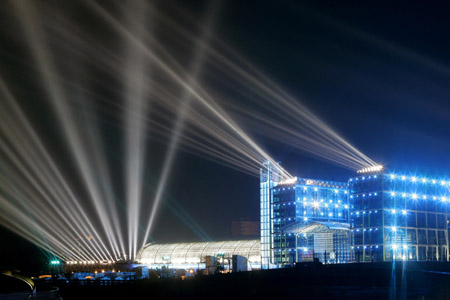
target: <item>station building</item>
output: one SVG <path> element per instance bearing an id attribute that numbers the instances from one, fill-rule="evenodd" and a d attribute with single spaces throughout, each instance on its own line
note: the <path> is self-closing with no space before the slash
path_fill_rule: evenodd
<path id="1" fill-rule="evenodd" d="M 328 263 L 367 262 L 376 262 L 398 260 L 422 261 L 427 260 L 449 260 L 448 237 L 450 190 L 450 181 L 440 178 L 428 178 L 402 174 L 394 174 L 383 170 L 382 166 L 377 166 L 358 171 L 357 175 L 345 182 L 338 182 L 294 177 L 287 180 L 280 180 L 275 168 L 267 162 L 261 169 L 260 184 L 261 232 L 261 268 L 276 268 L 300 262 L 316 260 Z"/>

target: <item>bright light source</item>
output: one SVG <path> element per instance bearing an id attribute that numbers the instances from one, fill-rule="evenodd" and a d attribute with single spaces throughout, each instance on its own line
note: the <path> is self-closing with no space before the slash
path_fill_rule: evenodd
<path id="1" fill-rule="evenodd" d="M 297 177 L 292 177 L 294 178 L 287 179 L 278 183 L 281 185 L 285 185 L 294 184 L 297 182 Z"/>
<path id="2" fill-rule="evenodd" d="M 405 215 L 407 214 L 407 211 L 406 210 L 402 210 L 402 214 Z"/>
<path id="3" fill-rule="evenodd" d="M 383 168 L 383 166 L 381 165 L 377 165 L 373 166 L 365 168 L 362 169 L 357 171 L 357 173 L 363 173 L 378 172 L 382 170 Z"/>
<path id="4" fill-rule="evenodd" d="M 398 245 L 394 244 L 392 246 L 393 251 L 394 249 L 395 251 L 398 247 Z"/>
<path id="5" fill-rule="evenodd" d="M 50 264 L 53 265 L 59 265 L 60 263 L 61 262 L 57 260 L 54 260 L 50 261 Z"/>
<path id="6" fill-rule="evenodd" d="M 417 178 L 415 177 L 413 177 L 411 178 L 412 182 L 416 182 L 417 180 Z"/>
<path id="7" fill-rule="evenodd" d="M 396 227 L 392 227 L 392 231 L 395 232 L 397 231 L 397 228 Z"/>
<path id="8" fill-rule="evenodd" d="M 304 217 L 304 221 L 307 221 L 309 219 L 306 217 Z"/>
<path id="9" fill-rule="evenodd" d="M 391 180 L 395 179 L 395 175 L 390 175 L 390 179 L 393 179 Z"/>
<path id="10" fill-rule="evenodd" d="M 403 249 L 406 250 L 408 249 L 407 245 L 403 245 Z"/>
<path id="11" fill-rule="evenodd" d="M 319 208 L 320 205 L 319 202 L 313 202 L 313 207 L 315 208 Z"/>
<path id="12" fill-rule="evenodd" d="M 417 194 L 413 194 L 412 197 L 413 199 L 417 199 L 418 198 Z"/>
<path id="13" fill-rule="evenodd" d="M 395 197 L 395 192 L 391 192 L 391 196 L 394 197 Z"/>
<path id="14" fill-rule="evenodd" d="M 422 180 L 422 183 L 426 183 L 427 181 L 424 177 Z"/>
<path id="15" fill-rule="evenodd" d="M 446 185 L 446 182 L 445 181 L 441 181 L 441 185 L 444 185 L 442 186 Z"/>
<path id="16" fill-rule="evenodd" d="M 401 176 L 401 180 L 406 180 L 406 177 L 405 176 Z"/>
<path id="17" fill-rule="evenodd" d="M 392 211 L 393 214 L 396 214 L 396 210 L 394 208 Z"/>
<path id="18" fill-rule="evenodd" d="M 436 180 L 432 180 L 432 183 L 435 184 L 436 184 Z"/>

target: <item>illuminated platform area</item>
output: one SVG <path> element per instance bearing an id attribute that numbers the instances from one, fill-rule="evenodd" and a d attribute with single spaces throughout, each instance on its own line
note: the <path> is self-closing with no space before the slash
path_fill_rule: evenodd
<path id="1" fill-rule="evenodd" d="M 142 264 L 146 265 L 151 269 L 159 269 L 163 268 L 172 269 L 205 269 L 207 266 L 207 261 L 211 261 L 211 258 L 226 269 L 232 264 L 232 256 L 237 255 L 247 258 L 247 270 L 260 269 L 261 265 L 260 246 L 260 239 L 256 240 L 227 241 L 217 242 L 181 243 L 163 244 L 147 244 L 137 253 L 137 261 Z"/>

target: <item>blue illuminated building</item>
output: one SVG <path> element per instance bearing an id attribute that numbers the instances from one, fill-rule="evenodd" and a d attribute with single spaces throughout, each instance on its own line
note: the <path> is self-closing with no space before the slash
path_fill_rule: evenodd
<path id="1" fill-rule="evenodd" d="M 297 178 L 281 181 L 271 165 L 267 162 L 261 170 L 260 192 L 261 216 L 261 255 L 263 268 L 275 268 L 315 259 L 327 263 L 368 262 L 377 262 L 398 260 L 422 261 L 427 260 L 448 260 L 448 207 L 450 200 L 450 181 L 443 179 L 418 177 L 405 174 L 391 174 L 378 167 L 358 171 L 358 175 L 344 182 Z"/>
<path id="2" fill-rule="evenodd" d="M 450 182 L 442 179 L 412 176 L 405 173 L 401 174 L 393 174 L 385 172 L 378 172 L 378 174 L 362 174 L 349 180 L 349 191 L 352 205 L 351 218 L 353 249 L 356 261 L 378 261 L 407 260 L 448 260 L 448 222 L 449 218 L 448 211 Z"/>

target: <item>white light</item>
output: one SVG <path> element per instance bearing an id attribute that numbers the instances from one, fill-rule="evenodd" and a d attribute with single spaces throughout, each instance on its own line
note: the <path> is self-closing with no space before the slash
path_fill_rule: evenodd
<path id="1" fill-rule="evenodd" d="M 309 250 L 305 247 L 304 249 L 303 247 L 303 251 L 306 252 Z"/>
<path id="2" fill-rule="evenodd" d="M 373 166 L 365 168 L 362 169 L 357 171 L 357 173 L 362 173 L 377 172 L 382 170 L 383 168 L 383 166 L 381 165 L 377 165 Z"/>
<path id="3" fill-rule="evenodd" d="M 435 184 L 436 182 L 436 180 L 432 180 L 432 183 Z"/>
<path id="4" fill-rule="evenodd" d="M 390 179 L 395 179 L 395 175 L 390 175 Z"/>
<path id="5" fill-rule="evenodd" d="M 401 179 L 404 180 L 407 178 L 405 176 L 401 176 Z"/>
<path id="6" fill-rule="evenodd" d="M 411 181 L 412 179 L 412 182 L 416 182 L 417 180 L 417 178 L 416 177 L 412 177 Z"/>
<path id="7" fill-rule="evenodd" d="M 297 182 L 297 177 L 292 177 L 294 178 L 287 179 L 278 183 L 281 185 L 293 184 Z"/>
<path id="8" fill-rule="evenodd" d="M 338 190 L 334 190 L 335 193 L 338 193 Z"/>
<path id="9" fill-rule="evenodd" d="M 441 185 L 445 186 L 444 185 L 447 183 L 445 181 L 441 181 Z"/>
<path id="10" fill-rule="evenodd" d="M 422 183 L 426 183 L 427 181 L 424 177 L 422 180 Z"/>
<path id="11" fill-rule="evenodd" d="M 303 190 L 306 191 L 307 189 L 307 187 L 303 187 Z"/>
<path id="12" fill-rule="evenodd" d="M 406 194 L 404 193 L 403 192 L 402 197 L 406 197 Z"/>
<path id="13" fill-rule="evenodd" d="M 403 245 L 403 249 L 406 250 L 408 249 L 407 245 Z"/>
<path id="14" fill-rule="evenodd" d="M 427 196 L 425 195 L 424 194 L 423 199 L 427 199 Z"/>
<path id="15" fill-rule="evenodd" d="M 395 232 L 397 231 L 397 228 L 396 227 L 392 227 L 392 231 Z"/>
<path id="16" fill-rule="evenodd" d="M 395 197 L 395 192 L 391 192 L 391 196 L 394 197 Z"/>
<path id="17" fill-rule="evenodd" d="M 348 209 L 348 205 L 343 206 L 346 208 L 344 209 Z"/>
<path id="18" fill-rule="evenodd" d="M 417 199 L 418 198 L 417 194 L 413 194 L 412 197 L 413 199 Z"/>
<path id="19" fill-rule="evenodd" d="M 309 219 L 306 217 L 304 217 L 304 221 L 307 221 Z"/>
<path id="20" fill-rule="evenodd" d="M 395 244 L 393 244 L 392 247 L 393 250 L 395 250 L 399 247 Z"/>
<path id="21" fill-rule="evenodd" d="M 319 208 L 320 205 L 319 202 L 313 202 L 313 207 L 315 208 Z"/>
<path id="22" fill-rule="evenodd" d="M 332 213 L 329 213 L 328 216 L 331 217 L 332 215 Z"/>
<path id="23" fill-rule="evenodd" d="M 396 214 L 396 210 L 394 208 L 392 211 L 393 214 Z"/>
<path id="24" fill-rule="evenodd" d="M 314 191 L 317 191 L 319 189 L 315 188 L 314 187 Z"/>
<path id="25" fill-rule="evenodd" d="M 402 214 L 405 215 L 407 214 L 407 211 L 406 210 L 402 210 Z"/>

